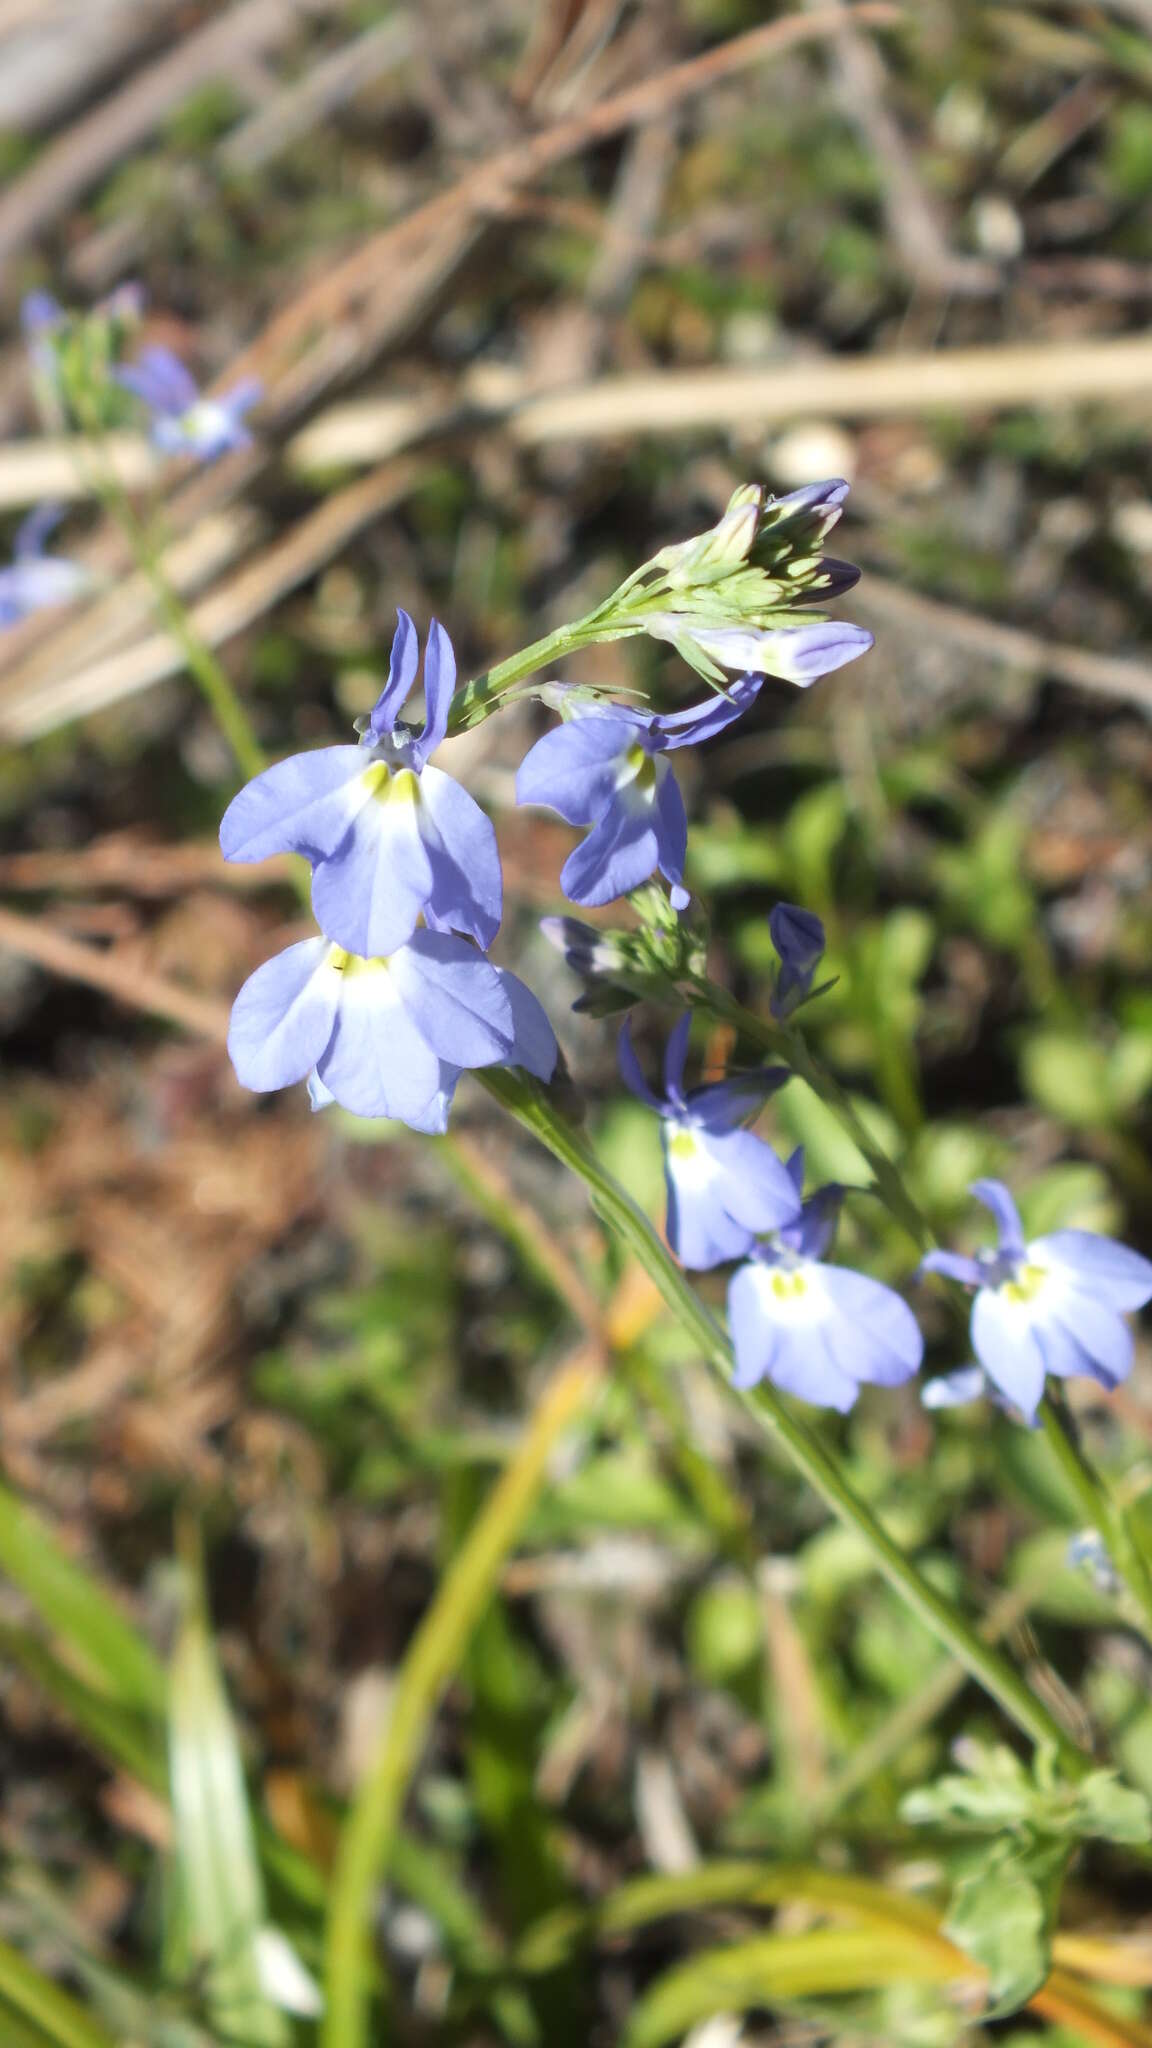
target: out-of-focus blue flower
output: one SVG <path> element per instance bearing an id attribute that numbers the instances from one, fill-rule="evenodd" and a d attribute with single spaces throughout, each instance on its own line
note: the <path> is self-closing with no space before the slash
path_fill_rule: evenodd
<path id="1" fill-rule="evenodd" d="M 227 452 L 251 445 L 252 437 L 242 418 L 262 397 L 262 385 L 256 380 L 246 378 L 218 398 L 203 397 L 189 371 L 169 349 L 157 345 L 144 349 L 136 363 L 116 370 L 117 381 L 142 401 L 152 415 L 151 434 L 154 445 L 166 454 L 187 454 L 208 462 Z"/>
<path id="2" fill-rule="evenodd" d="M 779 1019 L 788 1016 L 810 992 L 816 969 L 825 951 L 826 939 L 823 923 L 815 914 L 796 906 L 781 903 L 775 906 L 769 916 L 770 935 L 781 964 L 770 1003 L 771 1013 Z"/>
<path id="3" fill-rule="evenodd" d="M 447 730 L 457 669 L 450 639 L 438 622 L 430 625 L 424 663 L 425 724 L 419 735 L 398 719 L 415 682 L 419 659 L 418 635 L 410 617 L 401 609 L 391 652 L 388 682 L 370 716 L 360 723 L 361 742 L 292 756 L 258 775 L 234 799 L 221 822 L 220 841 L 226 859 L 252 863 L 284 850 L 303 854 L 313 865 L 313 908 L 324 934 L 349 951 L 366 956 L 387 955 L 411 936 L 421 915 L 433 929 L 459 931 L 487 947 L 498 929 L 502 910 L 502 875 L 493 825 L 466 791 L 444 772 L 426 764 Z"/>
<path id="4" fill-rule="evenodd" d="M 689 900 L 681 885 L 687 840 L 687 820 L 682 796 L 666 755 L 677 748 L 702 743 L 740 717 L 760 692 L 761 676 L 742 676 L 727 695 L 670 715 L 653 715 L 620 705 L 584 710 L 542 737 L 521 762 L 516 784 L 517 802 L 549 805 L 571 823 L 594 828 L 565 862 L 560 882 L 570 900 L 591 906 L 604 904 L 635 889 L 658 869 L 671 885 L 675 907 L 684 908 Z"/>
<path id="5" fill-rule="evenodd" d="M 241 987 L 232 1012 L 227 1046 L 240 1082 L 256 1091 L 274 1090 L 308 1078 L 314 1107 L 334 1101 L 356 1115 L 394 1117 L 423 1132 L 443 1133 L 461 1071 L 493 1065 L 520 1066 L 545 1081 L 551 1077 L 558 1050 L 543 1007 L 514 974 L 495 967 L 465 939 L 421 929 L 387 958 L 363 958 L 318 938 L 295 944 L 260 967 Z"/>
<path id="6" fill-rule="evenodd" d="M 45 552 L 46 542 L 62 515 L 59 507 L 46 504 L 29 514 L 16 534 L 12 563 L 0 569 L 0 629 L 11 627 L 37 611 L 70 602 L 91 586 L 90 572 L 78 563 Z"/>
<path id="7" fill-rule="evenodd" d="M 913 1313 L 900 1295 L 872 1278 L 822 1260 L 833 1236 L 842 1190 L 829 1185 L 804 1203 L 798 1221 L 777 1231 L 731 1279 L 728 1299 L 729 1321 L 736 1358 L 734 1384 L 745 1389 L 765 1380 L 816 1405 L 847 1412 L 854 1404 L 861 1384 L 899 1385 L 914 1376 L 922 1361 L 923 1341 Z M 803 1182 L 803 1157 L 800 1151 L 788 1162 L 798 1196 Z"/>
<path id="8" fill-rule="evenodd" d="M 1061 1230 L 1026 1242 L 1016 1205 L 1007 1187 L 996 1179 L 973 1182 L 970 1192 L 992 1212 L 998 1227 L 999 1245 L 969 1256 L 939 1250 L 925 1255 L 920 1269 L 940 1273 L 976 1290 L 971 1319 L 971 1340 L 978 1362 L 998 1391 L 1033 1423 L 1049 1372 L 1061 1378 L 1087 1375 L 1111 1391 L 1127 1377 L 1132 1364 L 1132 1338 L 1122 1317 L 1152 1300 L 1152 1262 L 1109 1238 L 1080 1230 Z"/>
<path id="9" fill-rule="evenodd" d="M 821 620 L 797 627 L 763 629 L 745 624 L 708 625 L 671 612 L 647 615 L 645 623 L 650 634 L 675 643 L 687 657 L 691 648 L 719 670 L 753 672 L 762 679 L 782 680 L 804 688 L 870 650 L 874 643 L 871 632 L 848 622 Z"/>
<path id="10" fill-rule="evenodd" d="M 800 1194 L 789 1172 L 768 1144 L 741 1126 L 761 1108 L 766 1097 L 790 1078 L 788 1068 L 768 1066 L 684 1093 L 683 1076 L 691 1023 L 690 1011 L 679 1020 L 668 1038 L 664 1066 L 664 1095 L 660 1098 L 648 1085 L 639 1066 L 626 1020 L 619 1036 L 619 1065 L 626 1086 L 660 1116 L 668 1204 L 666 1229 L 670 1247 L 687 1268 L 705 1269 L 749 1253 L 757 1236 L 800 1217 Z"/>

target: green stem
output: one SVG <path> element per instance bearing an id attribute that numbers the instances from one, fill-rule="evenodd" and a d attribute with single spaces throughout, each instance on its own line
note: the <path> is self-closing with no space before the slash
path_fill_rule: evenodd
<path id="1" fill-rule="evenodd" d="M 321 2031 L 322 2048 L 365 2048 L 371 1975 L 369 1936 L 373 1898 L 389 1862 L 407 1788 L 442 1688 L 455 1670 L 497 1582 L 500 1571 L 546 1478 L 550 1455 L 559 1437 L 590 1400 L 603 1376 L 604 1354 L 585 1344 L 553 1375 L 534 1409 L 517 1450 L 486 1499 L 463 1544 L 447 1570 L 405 1656 L 376 1758 L 355 1796 L 339 1840 L 331 1884 L 325 1946 L 326 2009 Z"/>
<path id="2" fill-rule="evenodd" d="M 779 1441 L 796 1467 L 839 1516 L 862 1537 L 878 1569 L 936 1637 L 1038 1746 L 1055 1751 L 1066 1770 L 1078 1777 L 1088 1768 L 1087 1759 L 1004 1656 L 970 1627 L 953 1603 L 922 1575 L 847 1482 L 835 1458 L 768 1384 L 741 1397 L 760 1427 Z M 597 1213 L 635 1256 L 675 1315 L 711 1364 L 729 1384 L 735 1363 L 729 1342 L 660 1241 L 647 1218 L 603 1166 L 579 1132 L 562 1117 L 545 1093 L 516 1071 L 487 1068 L 478 1077 L 489 1093 L 584 1182 Z"/>
<path id="3" fill-rule="evenodd" d="M 249 717 L 226 670 L 193 626 L 185 605 L 169 581 L 154 534 L 138 513 L 106 453 L 103 431 L 97 418 L 89 417 L 82 423 L 96 460 L 92 479 L 100 501 L 123 534 L 137 566 L 149 584 L 160 619 L 179 648 L 244 776 L 253 777 L 267 764 Z"/>
<path id="4" fill-rule="evenodd" d="M 1146 1558 L 1135 1537 L 1128 1515 L 1115 1499 L 1085 1453 L 1061 1397 L 1051 1393 L 1042 1400 L 1039 1411 L 1041 1429 L 1089 1527 L 1098 1532 L 1129 1594 L 1133 1613 L 1143 1633 L 1152 1641 L 1152 1578 Z"/>
<path id="5" fill-rule="evenodd" d="M 450 736 L 466 730 L 480 722 L 498 707 L 499 701 L 518 683 L 598 637 L 589 627 L 592 615 L 585 619 L 561 628 L 535 642 L 465 685 L 454 698 L 448 729 Z"/>

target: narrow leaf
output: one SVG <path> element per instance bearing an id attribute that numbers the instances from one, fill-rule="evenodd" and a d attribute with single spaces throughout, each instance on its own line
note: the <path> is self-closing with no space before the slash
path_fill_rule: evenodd
<path id="1" fill-rule="evenodd" d="M 265 1925 L 264 1897 L 237 1736 L 202 1605 L 193 1597 L 186 1610 L 171 1667 L 169 1745 L 176 1860 L 192 1963 L 205 1969 L 205 2004 L 221 2034 L 253 2048 L 285 2048 L 290 2037 L 284 2016 L 267 1995 L 260 1966 L 259 1938 Z"/>

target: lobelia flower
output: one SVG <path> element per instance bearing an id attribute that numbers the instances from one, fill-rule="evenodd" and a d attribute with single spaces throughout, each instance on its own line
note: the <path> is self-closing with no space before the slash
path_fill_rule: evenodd
<path id="1" fill-rule="evenodd" d="M 826 937 L 822 922 L 816 915 L 797 906 L 782 903 L 775 906 L 769 916 L 770 937 L 781 963 L 770 1005 L 771 1014 L 778 1019 L 788 1016 L 810 992 L 816 969 L 825 951 Z"/>
<path id="2" fill-rule="evenodd" d="M 205 461 L 251 445 L 252 436 L 243 422 L 243 415 L 261 399 L 263 386 L 256 380 L 244 379 L 218 398 L 204 397 L 184 364 L 168 348 L 153 346 L 144 349 L 136 363 L 116 370 L 116 380 L 143 402 L 152 415 L 151 436 L 154 445 L 164 453 L 191 455 Z"/>
<path id="3" fill-rule="evenodd" d="M 758 1234 L 791 1222 L 800 1215 L 800 1194 L 790 1173 L 767 1143 L 740 1126 L 759 1110 L 767 1096 L 791 1077 L 786 1067 L 762 1068 L 684 1093 L 683 1076 L 691 1022 L 691 1011 L 681 1017 L 666 1042 L 663 1098 L 655 1094 L 645 1080 L 632 1044 L 628 1021 L 621 1028 L 618 1051 L 621 1074 L 628 1088 L 660 1116 L 668 1204 L 666 1232 L 672 1250 L 686 1267 L 702 1270 L 748 1254 Z"/>
<path id="4" fill-rule="evenodd" d="M 314 1108 L 335 1101 L 356 1115 L 395 1117 L 422 1132 L 443 1133 L 461 1071 L 493 1065 L 519 1065 L 542 1080 L 550 1079 L 558 1051 L 543 1007 L 514 974 L 495 967 L 466 940 L 422 928 L 384 959 L 356 956 L 320 937 L 295 944 L 257 969 L 238 992 L 230 1022 L 227 1047 L 240 1082 L 257 1092 L 277 1089 L 308 1078 Z"/>
<path id="5" fill-rule="evenodd" d="M 672 886 L 672 901 L 679 910 L 690 900 L 681 885 L 687 841 L 687 820 L 682 796 L 666 754 L 679 748 L 702 743 L 741 716 L 758 694 L 763 678 L 748 674 L 733 685 L 729 694 L 669 715 L 655 715 L 619 705 L 584 710 L 538 740 L 522 761 L 516 780 L 517 802 L 548 805 L 571 823 L 594 828 L 566 860 L 560 883 L 570 900 L 591 906 L 604 904 L 635 889 L 657 869 Z"/>
<path id="6" fill-rule="evenodd" d="M 736 1358 L 735 1386 L 748 1389 L 766 1378 L 777 1387 L 816 1405 L 847 1412 L 854 1404 L 861 1384 L 899 1385 L 914 1376 L 922 1362 L 923 1342 L 913 1312 L 897 1293 L 872 1278 L 822 1260 L 834 1233 L 842 1189 L 829 1185 L 804 1202 L 798 1220 L 777 1230 L 731 1278 L 728 1300 L 729 1321 Z M 787 1164 L 799 1198 L 803 1180 L 802 1149 Z"/>
<path id="7" fill-rule="evenodd" d="M 15 625 L 35 612 L 71 601 L 90 587 L 91 573 L 81 564 L 45 552 L 46 541 L 63 515 L 58 507 L 46 504 L 29 514 L 17 531 L 11 563 L 0 569 L 0 629 Z"/>
<path id="8" fill-rule="evenodd" d="M 649 634 L 671 642 L 706 675 L 720 675 L 723 670 L 755 672 L 760 678 L 785 681 L 804 688 L 870 650 L 875 641 L 870 631 L 849 622 L 822 620 L 790 628 L 762 628 L 747 624 L 711 625 L 673 612 L 649 614 L 644 621 Z"/>
<path id="9" fill-rule="evenodd" d="M 312 906 L 324 934 L 351 953 L 386 956 L 410 937 L 422 915 L 431 929 L 461 932 L 486 948 L 500 926 L 503 880 L 493 825 L 468 793 L 444 772 L 426 764 L 446 733 L 457 674 L 449 636 L 434 620 L 429 629 L 424 666 L 426 721 L 419 735 L 398 720 L 416 678 L 419 654 L 416 628 L 402 609 L 392 647 L 388 683 L 361 729 L 360 742 L 292 756 L 256 776 L 232 801 L 221 824 L 220 844 L 227 859 L 250 863 L 287 850 L 305 855 L 313 865 Z"/>
<path id="10" fill-rule="evenodd" d="M 1122 1316 L 1152 1300 L 1152 1262 L 1105 1236 L 1076 1229 L 1060 1230 L 1026 1242 L 1016 1205 L 1007 1187 L 996 1179 L 973 1182 L 970 1192 L 994 1214 L 1000 1243 L 970 1256 L 935 1250 L 924 1257 L 920 1270 L 940 1273 L 976 1290 L 971 1319 L 971 1340 L 979 1365 L 995 1387 L 1032 1424 L 1048 1377 L 1089 1376 L 1111 1391 L 1127 1377 L 1132 1364 L 1132 1338 Z M 960 1373 L 943 1382 L 971 1389 L 964 1397 L 973 1398 L 975 1383 Z"/>

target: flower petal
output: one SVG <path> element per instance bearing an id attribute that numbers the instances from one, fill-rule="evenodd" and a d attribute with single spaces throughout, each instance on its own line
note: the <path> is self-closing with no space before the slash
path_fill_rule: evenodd
<path id="1" fill-rule="evenodd" d="M 650 877 L 658 862 L 658 844 L 652 821 L 652 804 L 626 801 L 627 791 L 615 798 L 586 839 L 569 856 L 561 872 L 561 885 L 569 899 L 587 906 L 600 906 L 628 893 Z"/>
<path id="2" fill-rule="evenodd" d="M 589 824 L 600 818 L 615 792 L 620 763 L 630 747 L 637 744 L 637 724 L 622 716 L 594 711 L 556 727 L 536 742 L 522 761 L 516 777 L 516 802 L 548 805 L 573 824 Z"/>
<path id="3" fill-rule="evenodd" d="M 276 1089 L 302 1080 L 321 1058 L 332 1034 L 342 991 L 342 979 L 331 963 L 331 949 L 323 937 L 295 944 L 259 967 L 240 989 L 232 1009 L 227 1046 L 240 1083 L 258 1092 Z"/>
<path id="4" fill-rule="evenodd" d="M 672 714 L 659 715 L 652 722 L 667 751 L 701 743 L 723 730 L 741 716 L 755 700 L 763 685 L 764 677 L 759 672 L 741 675 L 724 694 L 716 693 L 707 701 Z"/>
<path id="5" fill-rule="evenodd" d="M 923 1356 L 923 1339 L 913 1311 L 898 1293 L 872 1278 L 845 1267 L 823 1265 L 819 1268 L 826 1297 L 835 1316 L 835 1343 L 838 1363 L 856 1379 L 889 1386 L 902 1384 L 919 1370 Z"/>
<path id="6" fill-rule="evenodd" d="M 1046 1366 L 1043 1351 L 1036 1338 L 1027 1305 L 1007 1302 L 997 1290 L 985 1287 L 977 1293 L 973 1306 L 971 1328 L 973 1348 L 987 1375 L 1031 1424 L 1044 1391 Z"/>
<path id="7" fill-rule="evenodd" d="M 297 851 L 315 863 L 335 853 L 372 794 L 372 782 L 364 780 L 368 766 L 363 749 L 356 746 L 340 746 L 290 756 L 254 777 L 230 802 L 220 826 L 220 845 L 226 860 L 251 863 L 285 851 Z"/>
<path id="8" fill-rule="evenodd" d="M 777 1352 L 778 1332 L 770 1314 L 766 1314 L 763 1296 L 763 1283 L 768 1276 L 765 1268 L 753 1261 L 739 1268 L 730 1281 L 727 1302 L 729 1327 L 736 1359 L 733 1385 L 742 1389 L 751 1388 L 769 1375 Z"/>
<path id="9" fill-rule="evenodd" d="M 431 888 L 425 909 L 430 922 L 465 934 L 487 948 L 499 929 L 502 912 L 502 872 L 496 836 L 492 822 L 466 790 L 443 770 L 426 766 L 419 779 L 418 827 L 431 868 Z"/>
<path id="10" fill-rule="evenodd" d="M 118 368 L 115 373 L 116 380 L 151 409 L 161 413 L 177 415 L 187 411 L 196 404 L 199 394 L 194 380 L 184 364 L 167 348 L 151 346 L 142 350 L 135 364 Z"/>
<path id="11" fill-rule="evenodd" d="M 423 929 L 391 957 L 390 970 L 406 1010 L 428 1043 L 441 1058 L 464 1069 L 499 1063 L 514 1054 L 515 1036 L 510 996 L 492 964 L 462 938 Z"/>
<path id="12" fill-rule="evenodd" d="M 558 1056 L 558 1046 L 551 1024 L 543 1007 L 531 990 L 510 970 L 495 967 L 494 971 L 509 1002 L 512 1016 L 513 1045 L 501 1063 L 518 1066 L 542 1081 L 549 1082 L 554 1072 Z"/>
<path id="13" fill-rule="evenodd" d="M 682 795 L 676 778 L 668 762 L 659 758 L 654 762 L 655 778 L 653 817 L 660 873 L 673 885 L 680 884 L 687 850 L 687 818 Z M 674 908 L 686 908 L 686 903 L 674 903 Z"/>
<path id="14" fill-rule="evenodd" d="M 693 1121 L 713 1133 L 733 1130 L 759 1111 L 767 1097 L 793 1078 L 790 1069 L 781 1066 L 755 1069 L 690 1091 L 687 1098 L 687 1108 Z"/>
<path id="15" fill-rule="evenodd" d="M 943 1250 L 934 1250 L 923 1256 L 918 1269 L 919 1273 L 937 1273 L 970 1287 L 979 1287 L 984 1277 L 984 1273 L 978 1261 L 972 1257 Z"/>
<path id="16" fill-rule="evenodd" d="M 419 645 L 417 631 L 409 614 L 403 608 L 397 607 L 398 622 L 391 648 L 389 667 L 389 678 L 368 719 L 367 731 L 376 741 L 391 733 L 415 681 L 419 658 Z"/>
<path id="17" fill-rule="evenodd" d="M 666 1099 L 670 1102 L 677 1103 L 683 1099 L 683 1080 L 691 1029 L 692 1013 L 688 1009 L 677 1021 L 670 1031 L 665 1048 L 663 1068 L 663 1076 Z"/>
<path id="18" fill-rule="evenodd" d="M 421 832 L 420 781 L 410 769 L 391 774 L 381 762 L 364 771 L 372 799 L 362 806 L 339 845 L 315 867 L 312 889 L 313 910 L 321 929 L 341 946 L 366 957 L 388 957 L 411 937 L 433 890 L 433 866 Z"/>
<path id="19" fill-rule="evenodd" d="M 932 1410 L 967 1404 L 982 1398 L 987 1391 L 987 1377 L 979 1365 L 969 1365 L 927 1381 L 921 1389 L 921 1399 L 924 1406 Z"/>
<path id="20" fill-rule="evenodd" d="M 823 1325 L 811 1329 L 785 1325 L 779 1329 L 777 1348 L 770 1375 L 775 1386 L 814 1405 L 846 1413 L 854 1406 L 859 1390 L 859 1380 L 844 1368 L 838 1345 L 838 1333 Z"/>
<path id="21" fill-rule="evenodd" d="M 800 1207 L 791 1177 L 772 1147 L 751 1132 L 738 1129 L 722 1133 L 697 1132 L 698 1142 L 711 1161 L 717 1176 L 716 1197 L 726 1212 L 745 1227 L 760 1235 L 777 1229 L 796 1217 Z"/>
<path id="22" fill-rule="evenodd" d="M 456 664 L 454 652 L 449 636 L 441 625 L 434 618 L 430 623 L 424 657 L 424 682 L 426 706 L 426 722 L 422 733 L 413 751 L 415 759 L 422 765 L 440 744 L 446 734 L 456 683 Z"/>
<path id="23" fill-rule="evenodd" d="M 1014 1257 L 1024 1253 L 1023 1231 L 1017 1207 L 1007 1186 L 997 1179 L 985 1178 L 971 1183 L 968 1192 L 992 1212 L 998 1227 L 1001 1252 Z"/>
<path id="24" fill-rule="evenodd" d="M 1051 1309 L 1038 1327 L 1042 1342 L 1047 1345 L 1049 1328 L 1053 1322 L 1071 1336 L 1087 1356 L 1091 1376 L 1111 1388 L 1126 1380 L 1132 1368 L 1133 1343 L 1130 1331 L 1112 1307 L 1077 1288 L 1066 1288 L 1053 1298 Z"/>
<path id="25" fill-rule="evenodd" d="M 1136 1311 L 1152 1298 L 1152 1263 L 1131 1249 L 1105 1236 L 1081 1230 L 1060 1230 L 1030 1242 L 1027 1257 L 1036 1256 L 1041 1264 L 1054 1266 L 1076 1286 L 1086 1288 L 1117 1311 Z"/>
<path id="26" fill-rule="evenodd" d="M 320 1080 L 344 1108 L 357 1115 L 394 1117 L 420 1128 L 443 1085 L 442 1064 L 409 1012 L 391 962 L 351 960 L 343 972 L 338 1018 L 328 1045 L 316 1063 Z"/>
<path id="27" fill-rule="evenodd" d="M 620 1073 L 628 1090 L 660 1115 L 665 1114 L 666 1105 L 649 1086 L 639 1062 L 631 1037 L 631 1019 L 626 1017 L 621 1025 L 618 1037 L 617 1056 Z"/>

